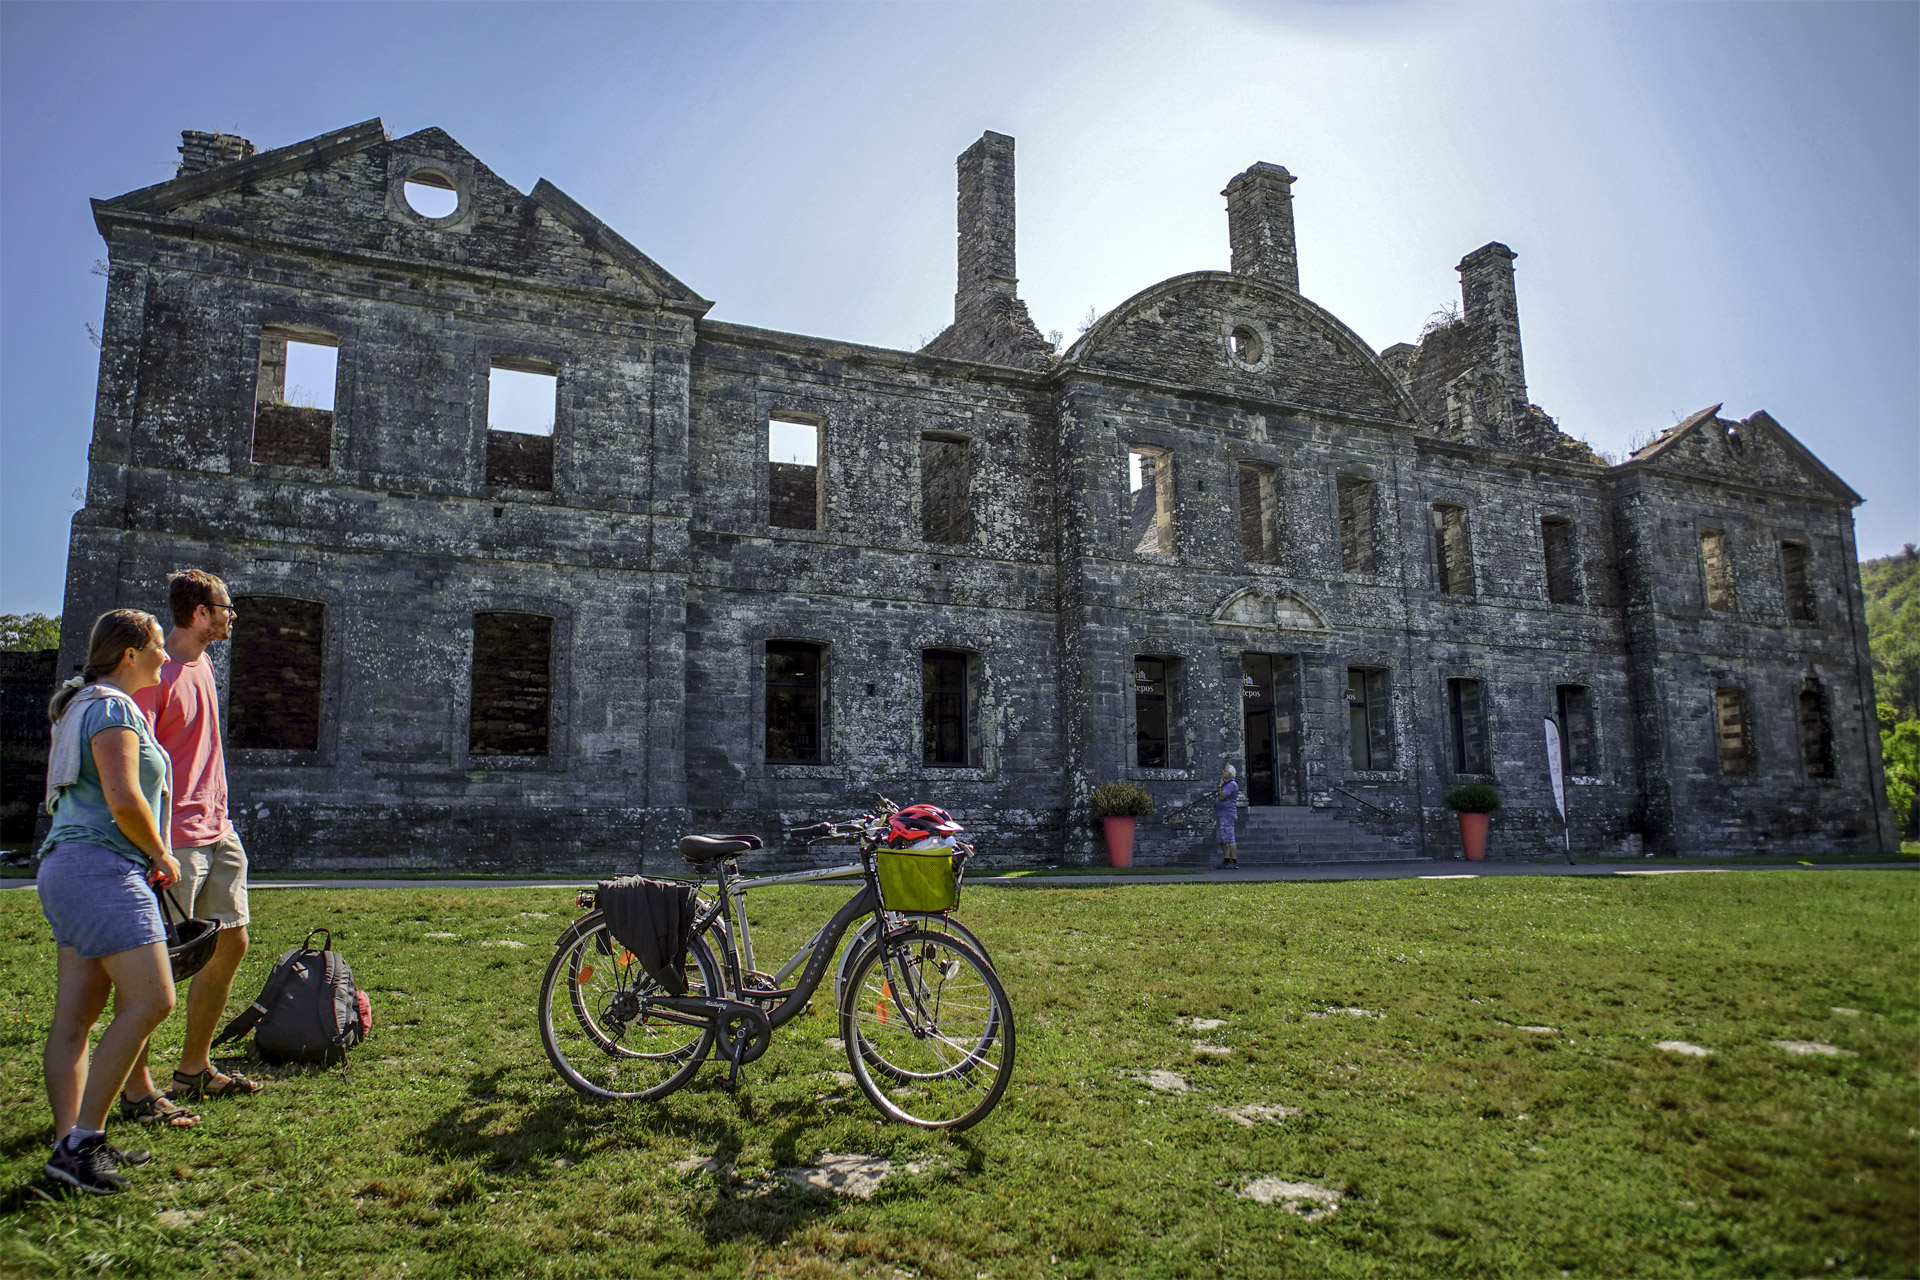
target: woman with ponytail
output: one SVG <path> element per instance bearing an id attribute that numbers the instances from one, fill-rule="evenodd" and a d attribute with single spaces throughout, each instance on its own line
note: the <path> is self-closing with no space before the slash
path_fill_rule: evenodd
<path id="1" fill-rule="evenodd" d="M 167 656 L 160 626 L 149 613 L 120 608 L 101 615 L 91 631 L 87 666 L 55 693 L 48 710 L 54 723 L 46 798 L 51 824 L 36 885 L 58 948 L 58 1004 L 42 1062 L 57 1140 L 45 1173 L 78 1190 L 107 1195 L 124 1187 L 115 1158 L 138 1164 L 143 1153 L 119 1153 L 104 1141 L 106 1115 L 148 1037 L 172 1013 L 175 997 L 163 926 L 153 888 L 175 884 L 180 871 L 167 843 L 171 766 L 132 695 L 155 684 Z M 87 1063 L 88 1034 L 112 995 L 115 1014 Z"/>

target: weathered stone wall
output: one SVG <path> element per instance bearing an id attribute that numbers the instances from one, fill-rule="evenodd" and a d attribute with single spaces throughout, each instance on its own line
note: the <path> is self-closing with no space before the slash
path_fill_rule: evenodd
<path id="1" fill-rule="evenodd" d="M 704 301 L 545 181 L 522 196 L 437 129 L 390 141 L 373 122 L 286 149 L 232 158 L 96 207 L 111 267 L 87 505 L 74 519 L 67 616 L 162 603 L 166 571 L 193 564 L 225 576 L 237 599 L 286 597 L 322 608 L 317 746 L 230 752 L 235 813 L 261 868 L 411 866 L 597 872 L 676 866 L 670 839 L 689 828 L 763 833 L 860 810 L 875 792 L 949 807 L 997 861 L 1084 861 L 1097 857 L 1086 794 L 1112 778 L 1140 780 L 1165 811 L 1209 792 L 1223 762 L 1245 765 L 1243 654 L 1271 654 L 1287 677 L 1275 700 L 1298 737 L 1298 786 L 1284 797 L 1450 856 L 1458 830 L 1441 797 L 1462 780 L 1498 785 L 1495 856 L 1553 852 L 1562 840 L 1546 777 L 1544 728 L 1562 684 L 1590 690 L 1596 763 L 1569 786 L 1574 852 L 1876 849 L 1892 838 L 1879 783 L 1851 529 L 1852 493 L 1764 414 L 1739 425 L 1698 414 L 1622 466 L 1607 469 L 1525 400 L 1510 252 L 1491 244 L 1461 264 L 1470 295 L 1463 320 L 1380 356 L 1295 289 L 1285 172 L 1241 201 L 1234 273 L 1200 272 L 1152 286 L 1102 319 L 1061 359 L 1033 334 L 1013 279 L 1012 140 L 991 134 L 962 158 L 962 261 L 954 327 L 917 355 L 709 322 Z M 295 448 L 255 461 L 255 404 L 276 333 L 338 341 L 331 420 L 303 416 Z M 767 760 L 768 642 L 807 642 L 823 651 L 824 752 L 817 763 Z M 974 747 L 965 765 L 927 764 L 920 655 L 930 648 L 967 654 Z M 495 363 L 557 372 L 552 437 L 487 431 L 488 373 Z M 474 664 L 475 615 L 498 614 L 548 643 L 545 751 L 524 660 Z M 1348 668 L 1383 673 L 1390 767 L 1352 766 Z M 1138 764 L 1134 660 L 1171 660 L 1169 759 Z M 769 461 L 769 418 L 819 427 L 815 513 L 770 508 L 805 476 Z M 1483 682 L 1487 770 L 1455 773 L 1447 681 Z M 1746 690 L 1757 740 L 1750 774 L 1721 773 L 1712 707 L 1723 685 Z M 1708 525 L 1729 536 L 1739 610 L 1710 610 L 1698 574 L 1698 531 Z M 1807 776 L 1796 707 L 1810 676 L 1826 694 L 1834 777 Z M 1341 481 L 1372 484 L 1371 570 L 1342 567 Z M 1438 589 L 1433 506 L 1463 512 L 1471 592 Z M 1154 451 L 1171 537 L 1141 542 L 1128 448 Z M 1243 463 L 1271 473 L 1271 545 L 1250 559 L 1243 543 Z M 965 446 L 964 518 L 927 521 L 928 458 L 961 458 Z M 1542 518 L 1571 527 L 1576 603 L 1550 603 Z M 1152 821 L 1140 828 L 1143 863 L 1204 857 L 1205 833 Z M 1778 565 L 1781 539 L 1804 543 L 1817 616 L 1791 618 Z M 405 179 L 424 174 L 457 193 L 454 213 L 428 219 L 406 205 Z M 231 718 L 275 714 L 226 682 L 227 646 L 213 649 Z M 474 730 L 475 679 L 503 729 Z M 772 864 L 838 856 L 773 843 Z"/>

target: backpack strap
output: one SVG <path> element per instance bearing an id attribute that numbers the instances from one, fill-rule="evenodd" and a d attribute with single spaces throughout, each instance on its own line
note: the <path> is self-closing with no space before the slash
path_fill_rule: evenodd
<path id="1" fill-rule="evenodd" d="M 260 996 L 246 1009 L 232 1019 L 212 1043 L 210 1049 L 241 1038 L 251 1031 L 280 998 L 292 976 L 292 964 L 278 965 Z"/>

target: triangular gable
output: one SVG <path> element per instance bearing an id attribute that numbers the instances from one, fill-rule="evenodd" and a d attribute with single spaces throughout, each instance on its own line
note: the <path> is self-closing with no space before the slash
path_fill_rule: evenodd
<path id="1" fill-rule="evenodd" d="M 1736 423 L 1719 417 L 1717 404 L 1688 417 L 1639 450 L 1624 464 L 1786 492 L 1810 493 L 1856 505 L 1863 499 L 1764 410 Z"/>
<path id="2" fill-rule="evenodd" d="M 469 269 L 619 294 L 702 313 L 712 306 L 545 178 L 527 195 L 507 183 L 447 133 L 435 127 L 390 140 L 376 119 L 93 204 L 103 234 L 118 220 L 158 224 L 155 229 L 201 225 L 218 232 L 336 252 L 375 254 L 385 260 L 415 258 L 443 269 Z M 398 192 L 407 175 L 426 164 L 447 174 L 463 192 L 462 210 L 449 221 L 436 221 L 411 214 Z"/>
<path id="3" fill-rule="evenodd" d="M 1323 632 L 1329 629 L 1324 616 L 1317 607 L 1293 592 L 1274 590 L 1261 584 L 1239 589 L 1227 597 L 1212 613 L 1209 620 L 1213 625 L 1251 629 Z"/>

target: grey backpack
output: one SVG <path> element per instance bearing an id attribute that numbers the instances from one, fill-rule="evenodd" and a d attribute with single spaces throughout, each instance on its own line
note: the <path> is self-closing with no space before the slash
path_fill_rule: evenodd
<path id="1" fill-rule="evenodd" d="M 219 1046 L 253 1032 L 256 1050 L 268 1062 L 344 1063 L 346 1050 L 362 1042 L 371 1031 L 373 1016 L 367 994 L 356 987 L 351 969 L 343 957 L 331 949 L 331 931 L 315 928 L 301 946 L 282 954 L 258 999 L 228 1023 L 213 1044 Z M 325 937 L 322 947 L 312 946 L 316 935 Z"/>

